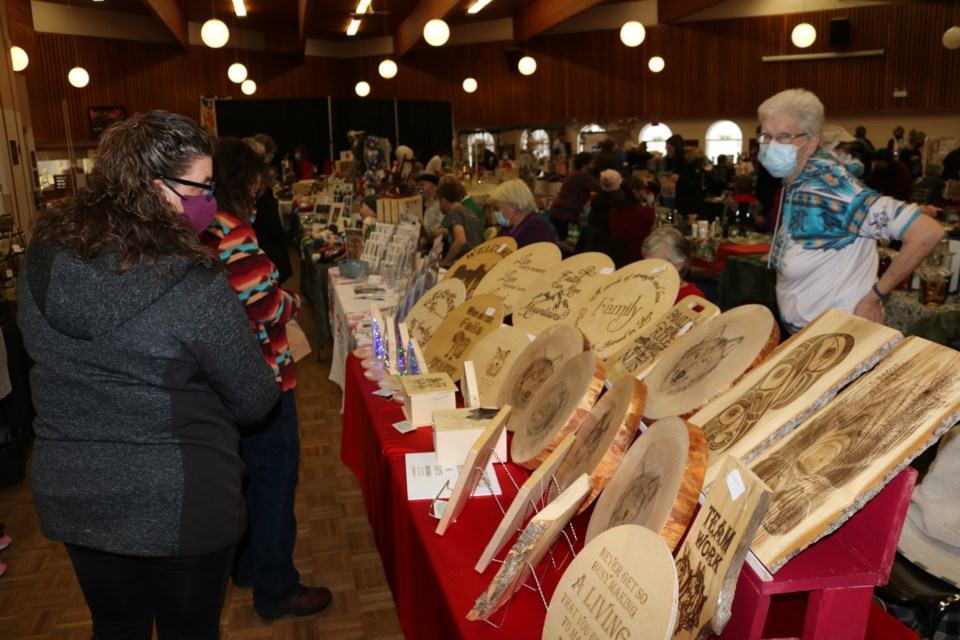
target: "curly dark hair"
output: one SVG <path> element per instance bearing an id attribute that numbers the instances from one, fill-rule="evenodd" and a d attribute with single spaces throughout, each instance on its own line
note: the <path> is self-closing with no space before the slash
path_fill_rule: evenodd
<path id="1" fill-rule="evenodd" d="M 267 166 L 262 156 L 240 139 L 232 137 L 221 137 L 214 142 L 213 165 L 214 181 L 216 185 L 215 194 L 219 209 L 241 217 L 249 217 L 253 210 L 259 193 L 267 184 Z"/>
<path id="2" fill-rule="evenodd" d="M 218 265 L 217 257 L 203 246 L 186 217 L 171 205 L 154 180 L 160 176 L 182 177 L 196 160 L 212 155 L 212 146 L 206 134 L 193 120 L 178 114 L 160 111 L 136 114 L 104 131 L 97 151 L 95 168 L 88 176 L 88 185 L 62 205 L 41 212 L 32 224 L 34 237 L 77 252 L 85 260 L 93 259 L 104 250 L 117 251 L 118 272 L 122 273 L 140 261 L 155 267 L 176 260 L 201 261 L 210 266 Z"/>

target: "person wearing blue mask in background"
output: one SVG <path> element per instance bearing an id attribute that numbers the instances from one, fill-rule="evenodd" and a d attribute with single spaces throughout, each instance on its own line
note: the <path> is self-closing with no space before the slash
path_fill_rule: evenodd
<path id="1" fill-rule="evenodd" d="M 789 89 L 772 96 L 757 108 L 761 127 L 759 161 L 774 176 L 783 180 L 770 259 L 777 270 L 777 298 L 781 319 L 790 331 L 797 331 L 829 308 L 838 308 L 882 324 L 885 318 L 883 302 L 894 288 L 916 268 L 945 233 L 933 217 L 937 209 L 909 204 L 877 193 L 856 180 L 834 156 L 820 149 L 825 108 L 816 95 L 804 89 Z M 901 252 L 879 280 L 875 239 L 901 239 Z"/>
<path id="2" fill-rule="evenodd" d="M 554 230 L 550 223 L 539 216 L 536 201 L 531 191 L 522 180 L 514 179 L 502 183 L 491 193 L 490 198 L 495 210 L 498 223 L 501 227 L 499 235 L 514 237 L 519 248 L 538 242 L 555 242 Z"/>

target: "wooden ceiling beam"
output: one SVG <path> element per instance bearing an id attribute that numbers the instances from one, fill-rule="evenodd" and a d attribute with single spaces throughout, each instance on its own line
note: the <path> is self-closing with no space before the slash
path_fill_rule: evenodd
<path id="1" fill-rule="evenodd" d="M 297 12 L 299 50 L 302 54 L 305 50 L 309 25 L 315 22 L 318 18 L 318 0 L 298 0 L 298 14 Z"/>
<path id="2" fill-rule="evenodd" d="M 514 39 L 518 42 L 525 42 L 588 9 L 600 3 L 604 0 L 538 0 L 524 7 L 514 17 L 513 23 Z"/>
<path id="3" fill-rule="evenodd" d="M 175 0 L 142 0 L 143 4 L 159 19 L 174 38 L 182 49 L 186 50 L 189 44 L 189 38 L 186 18 Z"/>
<path id="4" fill-rule="evenodd" d="M 460 0 L 421 0 L 399 26 L 394 36 L 394 54 L 397 59 L 401 58 L 407 53 L 421 40 L 424 26 L 429 20 L 437 18 L 444 19 L 455 8 L 460 4 Z"/>
<path id="5" fill-rule="evenodd" d="M 666 24 L 687 16 L 720 3 L 725 0 L 657 0 L 657 18 L 659 23 Z"/>

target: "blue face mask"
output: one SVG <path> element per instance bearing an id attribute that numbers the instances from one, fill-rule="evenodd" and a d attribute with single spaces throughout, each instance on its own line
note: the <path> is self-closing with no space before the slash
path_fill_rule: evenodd
<path id="1" fill-rule="evenodd" d="M 419 188 L 418 187 L 417 192 L 421 197 L 425 199 L 426 197 L 426 192 L 423 188 Z"/>
<path id="2" fill-rule="evenodd" d="M 505 227 L 509 227 L 510 225 L 509 221 L 504 217 L 502 211 L 498 210 L 495 213 L 497 223 L 501 226 Z"/>
<path id="3" fill-rule="evenodd" d="M 793 174 L 797 166 L 797 147 L 792 144 L 782 143 L 772 140 L 769 144 L 761 145 L 758 158 L 761 163 L 774 177 L 783 178 L 787 177 Z"/>

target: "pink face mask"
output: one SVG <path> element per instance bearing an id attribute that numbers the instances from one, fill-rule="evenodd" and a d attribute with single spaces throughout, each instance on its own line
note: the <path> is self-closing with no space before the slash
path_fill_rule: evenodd
<path id="1" fill-rule="evenodd" d="M 194 229 L 198 234 L 202 232 L 208 227 L 215 217 L 217 210 L 217 202 L 215 196 L 208 199 L 203 195 L 197 196 L 181 196 L 184 215 L 190 222 Z"/>

